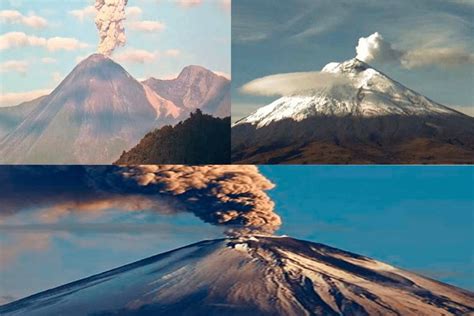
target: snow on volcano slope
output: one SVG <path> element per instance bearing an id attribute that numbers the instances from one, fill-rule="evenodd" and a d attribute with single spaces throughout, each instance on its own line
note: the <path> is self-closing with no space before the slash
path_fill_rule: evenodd
<path id="1" fill-rule="evenodd" d="M 330 63 L 323 68 L 321 72 L 333 74 L 348 80 L 342 84 L 309 91 L 305 91 L 289 96 L 285 96 L 262 108 L 235 123 L 234 126 L 245 124 L 250 124 L 260 128 L 284 119 L 291 119 L 299 121 L 315 116 L 347 116 L 370 117 L 397 115 L 448 115 L 463 116 L 463 114 L 435 102 L 409 89 L 363 62 L 355 58 L 341 63 Z"/>
<path id="2" fill-rule="evenodd" d="M 0 315 L 195 315 L 428 315 L 466 315 L 474 310 L 474 294 L 470 292 L 417 275 L 368 258 L 319 244 L 283 237 L 256 237 L 242 239 L 224 239 L 205 241 L 149 258 L 97 275 L 28 297 L 0 307 Z"/>

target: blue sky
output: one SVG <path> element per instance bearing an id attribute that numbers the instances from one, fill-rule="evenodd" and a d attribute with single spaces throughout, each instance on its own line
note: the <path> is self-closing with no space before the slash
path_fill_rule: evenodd
<path id="1" fill-rule="evenodd" d="M 275 184 L 275 188 L 267 192 L 276 204 L 275 212 L 282 217 L 283 224 L 277 234 L 286 234 L 293 237 L 327 244 L 342 249 L 364 255 L 465 288 L 474 290 L 473 260 L 474 228 L 474 168 L 460 167 L 336 166 L 262 166 L 259 171 Z M 97 273 L 159 253 L 205 239 L 222 237 L 222 228 L 205 223 L 188 213 L 152 212 L 148 210 L 122 211 L 116 208 L 98 210 L 84 207 L 81 212 L 71 212 L 57 220 L 54 207 L 44 214 L 37 209 L 0 218 L 2 254 L 0 258 L 0 274 L 2 282 L 0 297 L 5 300 L 17 298 Z M 24 192 L 38 191 L 42 194 L 52 193 L 48 200 L 54 200 L 58 183 L 30 180 Z M 22 202 L 31 198 L 30 193 L 20 193 Z M 22 228 L 8 229 L 6 225 L 31 225 Z M 71 172 L 69 180 L 77 177 Z"/>
<path id="2" fill-rule="evenodd" d="M 354 1 L 346 0 L 294 0 L 282 2 L 275 6 L 274 0 L 239 0 L 232 3 L 232 69 L 233 75 L 232 108 L 234 121 L 255 109 L 270 102 L 276 98 L 260 97 L 239 93 L 239 88 L 251 80 L 273 74 L 303 71 L 317 71 L 330 62 L 341 62 L 355 57 L 359 38 L 378 32 L 396 49 L 408 53 L 407 56 L 418 56 L 418 64 L 412 63 L 409 68 L 398 63 L 378 60 L 369 63 L 394 79 L 432 99 L 445 105 L 452 106 L 469 114 L 474 115 L 474 95 L 471 90 L 474 79 L 474 43 L 472 39 L 474 32 L 473 16 L 474 12 L 474 2 L 461 0 L 411 0 L 389 1 L 361 0 Z"/>
<path id="3" fill-rule="evenodd" d="M 127 44 L 115 52 L 114 56 L 136 79 L 143 79 L 152 76 L 159 78 L 173 78 L 186 66 L 193 64 L 200 65 L 218 73 L 230 74 L 230 6 L 228 0 L 191 1 L 187 0 L 130 0 L 127 7 L 128 11 L 126 24 Z M 94 22 L 94 16 L 86 8 L 95 2 L 90 0 L 51 1 L 0 0 L 0 37 L 13 32 L 21 32 L 30 37 L 49 39 L 56 37 L 71 39 L 78 41 L 74 43 L 69 42 L 55 49 L 50 47 L 25 45 L 5 47 L 6 39 L 0 38 L 0 70 L 2 79 L 0 83 L 1 93 L 0 106 L 12 105 L 16 102 L 34 95 L 42 94 L 57 86 L 58 82 L 67 75 L 80 60 L 95 52 L 98 42 L 98 34 Z M 144 21 L 150 21 L 159 26 L 152 31 L 141 30 L 133 26 Z M 28 22 L 27 17 L 42 19 L 43 23 Z M 144 50 L 147 54 L 145 59 L 136 57 L 133 61 L 129 56 L 143 56 Z M 12 17 L 12 13 L 7 11 L 13 11 L 21 17 Z M 82 22 L 79 14 L 83 16 Z"/>

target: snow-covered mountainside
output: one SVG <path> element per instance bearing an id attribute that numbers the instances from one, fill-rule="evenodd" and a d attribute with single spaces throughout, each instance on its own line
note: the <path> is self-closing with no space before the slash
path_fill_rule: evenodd
<path id="1" fill-rule="evenodd" d="M 310 117 L 320 115 L 369 117 L 393 115 L 441 115 L 463 115 L 458 112 L 435 102 L 407 88 L 358 59 L 355 58 L 342 63 L 330 63 L 323 68 L 321 72 L 334 74 L 345 79 L 344 83 L 326 87 L 318 90 L 306 91 L 293 95 L 283 97 L 266 106 L 262 107 L 252 114 L 235 123 L 235 125 L 249 123 L 259 128 L 284 119 L 292 119 L 296 121 L 300 121 Z"/>
<path id="2" fill-rule="evenodd" d="M 148 132 L 168 124 L 175 124 L 189 116 L 190 110 L 161 95 L 150 87 L 137 81 L 121 66 L 106 56 L 99 54 L 93 54 L 78 65 L 71 72 L 50 95 L 40 98 L 29 111 L 13 121 L 5 123 L 5 134 L 0 140 L 0 163 L 37 164 L 109 164 L 116 160 L 123 151 L 132 148 Z M 196 102 L 195 107 L 207 106 Z M 7 110 L 0 110 L 0 115 Z M 226 104 L 230 109 L 230 101 Z"/>
<path id="3" fill-rule="evenodd" d="M 28 297 L 0 307 L 0 314 L 5 315 L 168 315 L 405 315 L 429 316 L 444 315 L 467 315 L 474 311 L 474 294 L 470 292 L 405 271 L 372 259 L 319 244 L 283 237 L 266 237 L 256 236 L 238 239 L 224 239 L 205 241 L 159 255 Z"/>
<path id="4" fill-rule="evenodd" d="M 474 118 L 437 103 L 407 88 L 361 61 L 354 59 L 341 63 L 330 63 L 321 70 L 328 77 L 328 81 L 334 83 L 321 88 L 301 91 L 281 98 L 238 121 L 232 126 L 232 162 L 261 164 L 296 163 L 365 164 L 369 163 L 386 164 L 474 164 Z"/>

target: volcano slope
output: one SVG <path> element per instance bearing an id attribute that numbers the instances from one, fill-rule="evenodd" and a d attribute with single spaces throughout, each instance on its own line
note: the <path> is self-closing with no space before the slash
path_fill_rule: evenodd
<path id="1" fill-rule="evenodd" d="M 307 91 L 283 97 L 236 122 L 232 129 L 232 162 L 237 163 L 320 163 L 343 164 L 371 163 L 384 164 L 474 164 L 474 118 L 437 103 L 404 86 L 356 58 L 342 63 L 331 63 L 323 68 L 322 73 L 331 74 L 344 79 L 344 84 Z"/>
<path id="2" fill-rule="evenodd" d="M 402 270 L 372 259 L 319 244 L 285 237 L 271 237 L 255 236 L 204 241 L 152 257 L 97 275 L 37 294 L 0 307 L 1 315 L 218 315 L 424 315 L 428 316 L 445 315 L 466 315 L 474 311 L 474 294 L 470 292 Z"/>
<path id="3" fill-rule="evenodd" d="M 93 54 L 79 63 L 63 81 L 48 95 L 12 108 L 0 109 L 0 163 L 9 164 L 109 164 L 116 160 L 124 150 L 128 150 L 137 144 L 146 133 L 166 125 L 174 125 L 189 116 L 190 112 L 200 109 L 205 113 L 220 117 L 230 111 L 229 80 L 201 67 L 195 66 L 185 67 L 177 79 L 171 80 L 150 79 L 145 82 L 139 82 L 120 65 L 111 59 L 101 54 Z"/>

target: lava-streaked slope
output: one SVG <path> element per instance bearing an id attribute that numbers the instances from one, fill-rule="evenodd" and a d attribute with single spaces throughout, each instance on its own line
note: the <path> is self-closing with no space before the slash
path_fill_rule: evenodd
<path id="1" fill-rule="evenodd" d="M 319 244 L 285 237 L 257 237 L 224 239 L 205 241 L 152 257 L 97 275 L 40 293 L 0 307 L 1 315 L 259 315 L 424 315 L 428 316 L 445 315 L 466 315 L 474 310 L 474 294 L 470 292 L 405 271 L 372 259 Z"/>

